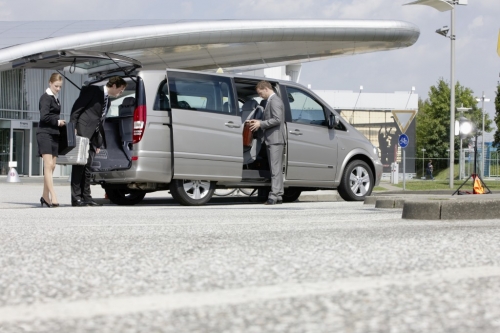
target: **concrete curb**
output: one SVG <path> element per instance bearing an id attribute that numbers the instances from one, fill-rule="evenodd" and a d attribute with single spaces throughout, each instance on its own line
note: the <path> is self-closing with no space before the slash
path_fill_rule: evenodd
<path id="1" fill-rule="evenodd" d="M 498 219 L 498 208 L 500 205 L 500 199 L 496 198 L 471 198 L 469 199 L 464 199 L 441 201 L 413 201 L 415 202 L 405 201 L 401 218 L 405 219 L 432 220 L 470 220 L 493 219 Z"/>
<path id="2" fill-rule="evenodd" d="M 438 194 L 433 192 L 434 195 L 425 197 L 421 195 L 410 195 L 407 193 L 403 196 L 401 192 L 394 196 L 388 195 L 367 197 L 364 202 L 365 205 L 375 205 L 375 208 L 382 208 L 387 209 L 402 208 L 402 219 L 429 220 L 470 220 L 493 219 L 498 219 L 498 214 L 497 210 L 500 205 L 500 194 L 474 195 L 459 195 L 453 196 L 446 194 Z"/>
<path id="3" fill-rule="evenodd" d="M 376 208 L 403 208 L 405 201 L 404 199 L 394 199 L 390 198 L 392 199 L 380 199 L 376 200 L 375 207 Z"/>
<path id="4" fill-rule="evenodd" d="M 330 202 L 343 201 L 343 199 L 338 195 L 337 191 L 327 190 L 323 191 L 319 191 L 303 192 L 299 198 L 298 201 L 303 202 Z"/>

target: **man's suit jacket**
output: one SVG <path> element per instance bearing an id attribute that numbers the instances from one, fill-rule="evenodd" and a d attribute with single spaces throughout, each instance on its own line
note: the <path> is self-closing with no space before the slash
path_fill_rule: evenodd
<path id="1" fill-rule="evenodd" d="M 77 135 L 85 137 L 90 139 L 93 146 L 97 148 L 105 147 L 105 136 L 103 126 L 104 91 L 100 87 L 94 86 L 89 86 L 87 87 L 83 87 L 78 98 L 75 102 L 73 106 L 70 118 L 70 122 L 74 123 Z M 107 106 L 108 110 L 111 103 L 109 100 Z M 96 132 L 97 127 L 98 131 Z"/>
<path id="2" fill-rule="evenodd" d="M 268 145 L 277 144 L 284 144 L 286 135 L 285 131 L 284 116 L 285 114 L 284 109 L 284 105 L 279 96 L 275 94 L 268 99 L 264 112 L 260 127 L 263 131 L 264 142 Z"/>

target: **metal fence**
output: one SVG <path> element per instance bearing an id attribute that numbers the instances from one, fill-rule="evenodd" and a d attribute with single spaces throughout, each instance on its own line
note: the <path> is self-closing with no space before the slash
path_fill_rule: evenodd
<path id="1" fill-rule="evenodd" d="M 28 111 L 18 110 L 0 109 L 0 118 L 3 119 L 12 119 L 17 120 L 15 119 L 26 120 L 30 120 L 38 122 L 40 118 L 40 112 L 38 111 Z"/>
<path id="2" fill-rule="evenodd" d="M 497 151 L 493 151 L 495 152 L 491 152 L 489 158 L 486 159 L 485 164 L 486 166 L 486 163 L 489 167 L 488 169 L 485 165 L 485 170 L 489 171 L 488 172 L 488 176 L 491 177 L 500 177 L 500 153 Z"/>
<path id="3" fill-rule="evenodd" d="M 16 110 L 4 109 L 0 109 L 0 119 L 13 120 L 29 120 L 37 122 L 39 122 L 40 118 L 40 112 L 38 111 L 32 111 Z M 69 121 L 70 114 L 61 114 L 60 116 L 63 120 Z"/>
<path id="4" fill-rule="evenodd" d="M 455 169 L 454 176 L 460 179 L 464 179 L 470 176 L 474 171 L 474 154 L 473 150 L 464 149 L 462 156 L 462 162 L 461 173 L 460 170 L 460 162 L 458 158 L 454 160 Z M 484 173 L 484 177 L 492 177 L 490 178 L 500 177 L 500 152 L 493 151 L 485 158 Z M 429 158 L 425 157 L 411 159 L 407 158 L 406 162 L 407 164 L 414 163 L 416 172 L 416 178 L 426 177 L 426 168 Z M 449 160 L 447 157 L 443 158 L 442 157 L 438 158 L 432 157 L 433 171 L 434 176 L 444 170 L 449 169 Z M 478 152 L 476 159 L 476 172 L 481 175 L 481 152 Z M 402 172 L 402 162 L 399 165 L 400 172 Z"/>

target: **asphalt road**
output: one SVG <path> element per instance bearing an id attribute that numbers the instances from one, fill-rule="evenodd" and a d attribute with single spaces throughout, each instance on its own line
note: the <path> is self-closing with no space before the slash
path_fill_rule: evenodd
<path id="1" fill-rule="evenodd" d="M 68 206 L 69 187 L 62 184 L 57 187 L 63 206 L 55 209 L 39 208 L 40 185 L 31 184 L 18 185 L 0 184 L 0 332 L 345 332 L 500 332 L 500 220 L 462 221 L 417 221 L 401 219 L 401 209 L 378 209 L 361 203 L 331 202 L 301 202 L 272 206 L 248 203 L 216 203 L 201 207 L 182 207 L 168 200 L 148 199 L 141 205 L 130 207 L 113 206 L 76 208 Z M 93 187 L 95 197 L 103 193 Z"/>

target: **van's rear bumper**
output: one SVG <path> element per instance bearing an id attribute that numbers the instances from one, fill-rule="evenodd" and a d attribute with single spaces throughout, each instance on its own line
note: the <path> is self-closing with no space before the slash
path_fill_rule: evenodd
<path id="1" fill-rule="evenodd" d="M 162 183 L 169 184 L 172 178 L 170 159 L 151 157 L 140 157 L 138 161 L 133 161 L 130 169 L 124 170 L 93 172 L 94 183 L 124 184 L 125 185 L 135 183 Z"/>

